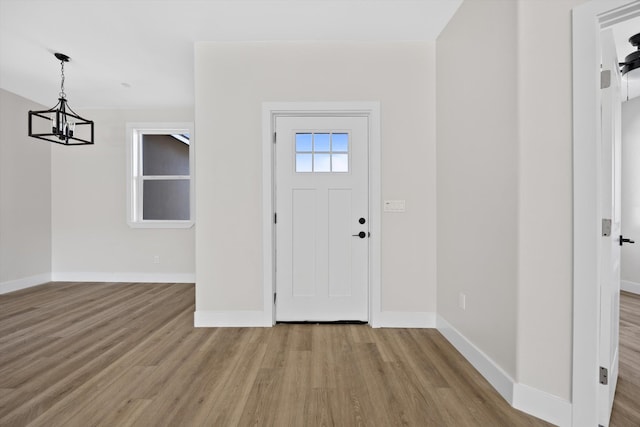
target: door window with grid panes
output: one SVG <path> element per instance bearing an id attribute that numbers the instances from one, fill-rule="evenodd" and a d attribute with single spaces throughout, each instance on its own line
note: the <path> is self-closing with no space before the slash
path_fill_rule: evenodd
<path id="1" fill-rule="evenodd" d="M 314 172 L 349 172 L 349 133 L 341 132 L 299 132 L 295 134 L 295 169 L 297 173 Z"/>

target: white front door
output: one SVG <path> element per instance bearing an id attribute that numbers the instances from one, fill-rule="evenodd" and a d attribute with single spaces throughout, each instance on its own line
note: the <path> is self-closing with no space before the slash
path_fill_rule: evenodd
<path id="1" fill-rule="evenodd" d="M 369 235 L 368 170 L 368 117 L 293 117 L 279 116 L 276 120 L 276 292 L 276 321 L 368 321 L 368 255 Z"/>
<path id="2" fill-rule="evenodd" d="M 599 350 L 600 372 L 600 383 L 598 397 L 598 410 L 599 424 L 608 427 L 618 376 L 619 320 L 620 285 L 621 207 L 621 80 L 612 29 L 602 32 L 602 62 L 603 84 L 601 100 L 601 210 L 603 223 L 600 250 L 600 273 L 599 277 L 600 289 Z"/>

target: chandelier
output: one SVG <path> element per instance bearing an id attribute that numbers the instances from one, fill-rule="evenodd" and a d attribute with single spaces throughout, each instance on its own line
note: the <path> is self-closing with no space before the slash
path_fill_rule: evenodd
<path id="1" fill-rule="evenodd" d="M 67 55 L 60 53 L 55 53 L 55 57 L 60 60 L 61 66 L 61 82 L 58 103 L 50 109 L 39 111 L 29 111 L 28 116 L 28 128 L 29 136 L 47 141 L 64 145 L 85 145 L 94 144 L 94 122 L 83 118 L 74 112 L 68 104 L 64 88 L 65 77 L 64 72 L 64 66 L 70 59 Z"/>

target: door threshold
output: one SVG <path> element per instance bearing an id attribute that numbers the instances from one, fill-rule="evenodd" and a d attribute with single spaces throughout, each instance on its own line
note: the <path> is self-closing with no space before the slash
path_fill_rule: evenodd
<path id="1" fill-rule="evenodd" d="M 351 320 L 339 320 L 335 321 L 277 321 L 276 324 L 290 324 L 313 325 L 334 325 L 338 324 L 343 325 L 341 324 L 350 325 L 365 325 L 369 323 L 367 321 Z"/>

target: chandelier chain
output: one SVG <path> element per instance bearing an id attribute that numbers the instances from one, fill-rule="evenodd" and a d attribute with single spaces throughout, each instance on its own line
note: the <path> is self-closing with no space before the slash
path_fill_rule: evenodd
<path id="1" fill-rule="evenodd" d="M 61 87 L 60 85 L 61 90 L 60 95 L 59 93 L 60 98 L 66 98 L 66 95 L 64 89 L 65 76 L 64 71 L 64 61 L 61 61 Z"/>

